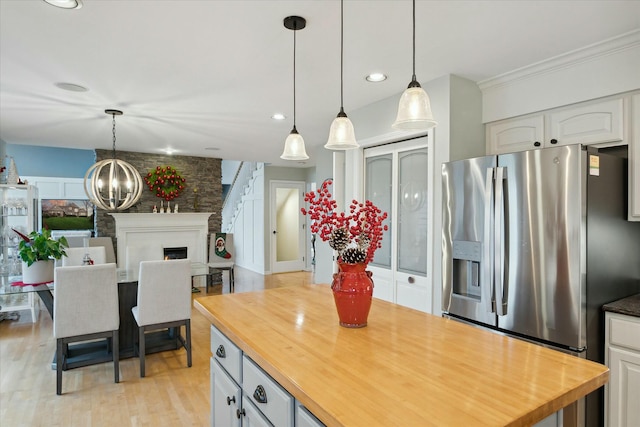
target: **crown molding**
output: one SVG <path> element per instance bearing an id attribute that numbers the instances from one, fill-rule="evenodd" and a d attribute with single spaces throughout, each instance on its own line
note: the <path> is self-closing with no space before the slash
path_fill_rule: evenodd
<path id="1" fill-rule="evenodd" d="M 596 60 L 602 57 L 638 47 L 640 44 L 640 28 L 609 39 L 583 47 L 530 65 L 507 72 L 491 78 L 479 81 L 478 85 L 481 91 L 491 90 L 504 86 L 510 85 L 520 81 L 557 71 L 563 69 L 570 68 L 582 63 Z"/>

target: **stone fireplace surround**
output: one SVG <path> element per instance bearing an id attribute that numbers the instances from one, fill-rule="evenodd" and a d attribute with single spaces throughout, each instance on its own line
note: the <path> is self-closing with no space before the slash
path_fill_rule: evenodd
<path id="1" fill-rule="evenodd" d="M 164 248 L 187 247 L 188 258 L 193 262 L 207 263 L 208 250 L 207 245 L 209 229 L 209 217 L 214 213 L 176 213 L 164 214 L 142 213 L 109 213 L 115 220 L 117 247 L 117 262 L 119 270 L 125 270 L 129 274 L 138 270 L 140 261 L 151 260 L 161 260 L 164 256 Z"/>

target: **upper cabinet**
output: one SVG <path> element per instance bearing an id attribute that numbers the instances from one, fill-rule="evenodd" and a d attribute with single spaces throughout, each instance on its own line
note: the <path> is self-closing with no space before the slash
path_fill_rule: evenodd
<path id="1" fill-rule="evenodd" d="M 640 93 L 635 93 L 631 98 L 630 118 L 631 124 L 631 134 L 629 142 L 629 220 L 636 221 L 640 221 Z"/>
<path id="2" fill-rule="evenodd" d="M 534 114 L 494 122 L 486 124 L 486 132 L 487 154 L 499 154 L 553 146 L 579 143 L 586 144 L 599 144 L 616 145 L 624 143 L 624 96 L 618 96 L 610 98 L 587 102 Z"/>

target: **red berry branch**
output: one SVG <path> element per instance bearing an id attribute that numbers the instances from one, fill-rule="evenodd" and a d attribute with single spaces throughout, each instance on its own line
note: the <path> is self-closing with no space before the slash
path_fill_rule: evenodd
<path id="1" fill-rule="evenodd" d="M 172 166 L 157 166 L 155 170 L 152 169 L 144 178 L 149 190 L 155 193 L 157 197 L 161 198 L 167 201 L 172 200 L 179 196 L 186 186 L 186 181 Z"/>
<path id="2" fill-rule="evenodd" d="M 323 241 L 329 241 L 330 246 L 339 252 L 339 261 L 350 262 L 344 259 L 349 250 L 362 252 L 363 263 L 367 264 L 372 261 L 376 250 L 382 246 L 382 240 L 383 232 L 388 230 L 388 226 L 382 223 L 387 217 L 387 213 L 382 211 L 367 199 L 364 203 L 353 200 L 349 207 L 349 214 L 335 212 L 337 205 L 328 188 L 332 184 L 332 180 L 326 180 L 321 187 L 314 192 L 305 193 L 305 202 L 309 203 L 309 209 L 302 208 L 301 212 L 312 220 L 310 228 L 312 232 L 318 234 Z"/>

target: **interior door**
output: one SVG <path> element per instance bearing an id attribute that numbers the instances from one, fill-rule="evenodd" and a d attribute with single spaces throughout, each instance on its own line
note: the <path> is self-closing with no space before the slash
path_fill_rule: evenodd
<path id="1" fill-rule="evenodd" d="M 300 210 L 303 205 L 305 182 L 277 181 L 271 181 L 271 269 L 273 273 L 305 270 L 305 220 Z"/>

